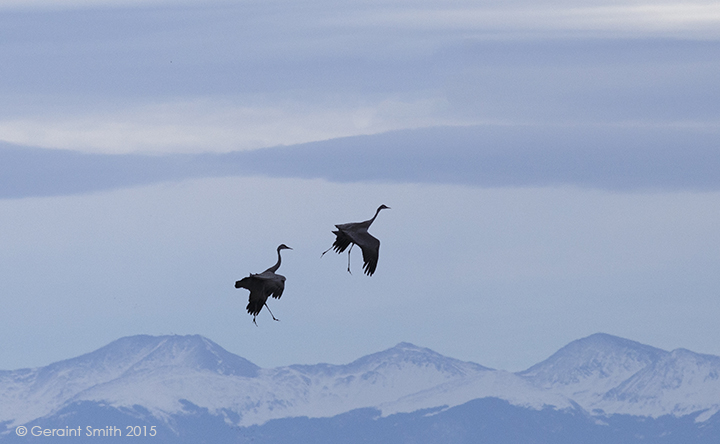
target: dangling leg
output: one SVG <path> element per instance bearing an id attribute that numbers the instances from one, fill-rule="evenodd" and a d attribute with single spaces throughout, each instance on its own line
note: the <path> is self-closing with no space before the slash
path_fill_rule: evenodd
<path id="1" fill-rule="evenodd" d="M 324 251 L 321 255 L 321 257 L 323 257 L 325 253 L 326 253 L 332 249 L 333 247 L 332 245 L 331 247 Z"/>
<path id="2" fill-rule="evenodd" d="M 350 249 L 348 251 L 348 266 L 347 271 L 351 274 L 352 274 L 350 268 L 350 253 L 354 245 L 354 243 L 353 242 L 350 246 Z"/>
<path id="3" fill-rule="evenodd" d="M 264 304 L 266 308 L 267 308 L 270 313 L 272 317 L 275 321 L 279 321 L 279 319 L 275 318 L 275 317 L 272 313 L 269 307 L 266 303 Z"/>
<path id="4" fill-rule="evenodd" d="M 253 315 L 253 323 L 257 326 L 258 326 L 256 322 L 256 315 Z"/>

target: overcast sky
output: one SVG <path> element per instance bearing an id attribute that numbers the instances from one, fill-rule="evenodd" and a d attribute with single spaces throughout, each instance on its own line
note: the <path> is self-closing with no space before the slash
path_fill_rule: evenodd
<path id="1" fill-rule="evenodd" d="M 666 349 L 683 348 L 720 355 L 720 85 L 720 6 L 717 2 L 571 1 L 379 1 L 317 2 L 261 1 L 224 2 L 0 0 L 0 274 L 3 321 L 0 325 L 0 370 L 39 366 L 88 352 L 124 335 L 201 334 L 261 366 L 344 362 L 406 341 L 485 366 L 515 371 L 534 365 L 570 341 L 601 331 Z M 333 224 L 369 219 L 380 204 L 389 205 L 370 230 L 383 242 L 375 276 L 362 275 L 360 251 L 352 251 L 352 276 L 346 272 L 347 255 L 319 255 L 333 243 Z M 288 278 L 283 298 L 269 302 L 280 323 L 262 311 L 255 327 L 245 309 L 248 292 L 232 288 L 235 280 L 273 265 L 279 243 L 290 245 L 279 272 Z"/>

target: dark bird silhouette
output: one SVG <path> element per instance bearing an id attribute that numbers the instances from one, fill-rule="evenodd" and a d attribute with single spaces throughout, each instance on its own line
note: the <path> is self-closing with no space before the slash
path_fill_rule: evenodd
<path id="1" fill-rule="evenodd" d="M 277 248 L 278 258 L 276 264 L 259 274 L 251 274 L 235 283 L 235 288 L 244 288 L 250 291 L 247 309 L 248 313 L 253 315 L 253 321 L 257 326 L 256 317 L 265 305 L 275 321 L 280 321 L 272 313 L 266 303 L 269 296 L 279 299 L 283 293 L 286 277 L 275 273 L 281 265 L 281 259 L 280 250 L 287 249 L 293 249 L 281 243 Z"/>
<path id="2" fill-rule="evenodd" d="M 370 219 L 362 222 L 350 223 L 335 225 L 338 231 L 333 231 L 337 238 L 329 249 L 322 253 L 321 257 L 331 249 L 339 253 L 343 252 L 350 246 L 348 253 L 348 272 L 350 272 L 350 254 L 353 245 L 358 245 L 362 251 L 364 264 L 363 266 L 365 274 L 371 276 L 376 270 L 379 254 L 380 241 L 368 233 L 369 228 L 381 210 L 391 208 L 382 204 L 376 211 L 375 215 Z"/>

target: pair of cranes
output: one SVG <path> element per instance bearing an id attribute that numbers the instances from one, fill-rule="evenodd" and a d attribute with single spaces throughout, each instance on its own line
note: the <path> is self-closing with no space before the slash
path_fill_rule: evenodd
<path id="1" fill-rule="evenodd" d="M 381 210 L 390 208 L 383 204 L 379 206 L 371 219 L 361 222 L 350 223 L 335 225 L 337 229 L 334 233 L 336 238 L 332 246 L 321 254 L 321 257 L 332 248 L 339 254 L 345 251 L 349 245 L 348 256 L 348 267 L 346 271 L 350 272 L 350 253 L 354 245 L 358 245 L 362 249 L 364 273 L 370 276 L 375 272 L 379 256 L 380 241 L 367 232 Z M 281 256 L 280 251 L 286 249 L 293 249 L 284 244 L 277 246 L 277 263 L 260 274 L 251 274 L 235 283 L 235 288 L 244 288 L 250 291 L 248 304 L 246 308 L 249 314 L 253 315 L 253 323 L 257 325 L 256 318 L 263 306 L 267 308 L 274 320 L 279 321 L 272 313 L 266 302 L 269 297 L 280 298 L 284 290 L 286 277 L 276 273 L 281 264 Z"/>

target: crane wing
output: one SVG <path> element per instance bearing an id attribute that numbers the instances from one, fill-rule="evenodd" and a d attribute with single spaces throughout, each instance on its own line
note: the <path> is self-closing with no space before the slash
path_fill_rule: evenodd
<path id="1" fill-rule="evenodd" d="M 249 302 L 246 308 L 248 312 L 253 315 L 259 314 L 269 297 L 280 298 L 284 290 L 285 277 L 268 271 L 257 274 L 253 274 L 235 283 L 235 288 L 244 288 L 250 290 L 249 298 Z"/>
<path id="2" fill-rule="evenodd" d="M 338 230 L 332 232 L 336 235 L 336 239 L 332 246 L 333 250 L 339 253 L 344 252 L 347 248 L 353 241 L 343 229 L 341 225 L 337 225 Z"/>
<path id="3" fill-rule="evenodd" d="M 262 309 L 268 297 L 267 293 L 264 290 L 264 280 L 257 277 L 259 275 L 251 274 L 251 275 L 235 283 L 235 288 L 244 288 L 250 291 L 248 304 L 246 308 L 251 315 L 256 316 Z"/>
<path id="4" fill-rule="evenodd" d="M 265 299 L 270 296 L 276 298 L 280 298 L 284 290 L 285 276 L 268 271 L 266 271 L 252 276 L 259 282 L 260 282 Z"/>
<path id="5" fill-rule="evenodd" d="M 362 248 L 363 258 L 363 268 L 366 275 L 370 276 L 375 272 L 379 257 L 379 253 L 380 241 L 366 231 L 363 231 L 353 234 L 353 242 Z"/>
<path id="6" fill-rule="evenodd" d="M 278 299 L 282 296 L 284 289 L 285 280 L 286 280 L 284 276 L 275 273 L 273 278 L 267 280 L 265 284 L 265 288 L 268 293 L 267 294 L 273 297 Z"/>

